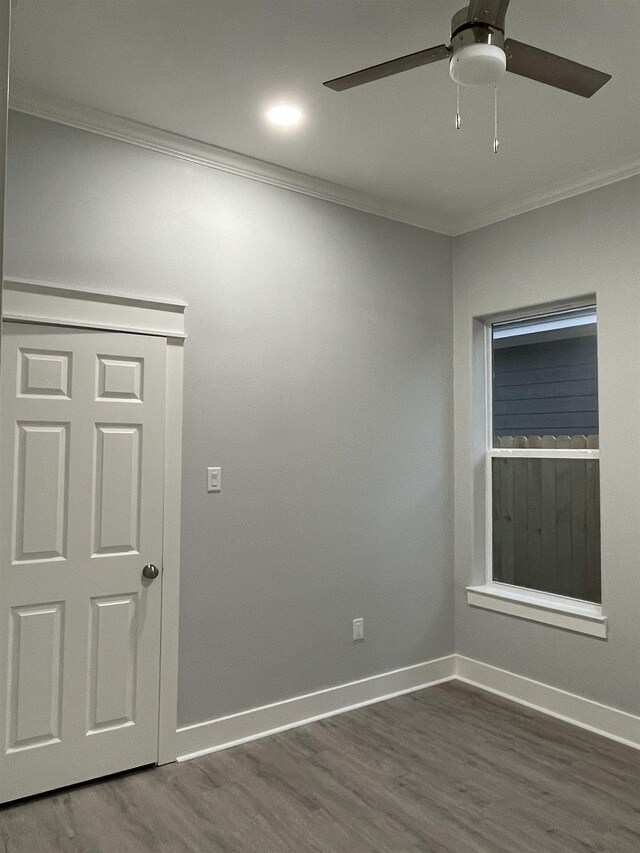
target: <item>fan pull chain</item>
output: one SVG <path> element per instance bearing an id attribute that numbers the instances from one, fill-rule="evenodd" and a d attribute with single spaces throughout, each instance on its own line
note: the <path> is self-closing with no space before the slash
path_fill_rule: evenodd
<path id="1" fill-rule="evenodd" d="M 494 129 L 493 154 L 497 154 L 499 149 L 498 130 L 498 91 L 497 86 L 494 89 Z"/>
<path id="2" fill-rule="evenodd" d="M 460 100 L 460 86 L 458 83 L 457 87 L 456 110 L 455 126 L 458 131 L 461 127 Z"/>

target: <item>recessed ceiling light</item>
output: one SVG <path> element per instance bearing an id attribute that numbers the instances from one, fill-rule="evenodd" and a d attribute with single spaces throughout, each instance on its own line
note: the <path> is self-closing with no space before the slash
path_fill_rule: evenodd
<path id="1" fill-rule="evenodd" d="M 299 123 L 302 118 L 302 111 L 298 108 L 294 106 L 283 104 L 278 104 L 268 109 L 266 114 L 268 119 L 275 125 L 283 127 L 290 127 Z"/>

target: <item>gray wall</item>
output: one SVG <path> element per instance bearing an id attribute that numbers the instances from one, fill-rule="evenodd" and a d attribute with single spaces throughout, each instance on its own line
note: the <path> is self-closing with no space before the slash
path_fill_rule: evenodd
<path id="1" fill-rule="evenodd" d="M 457 238 L 454 249 L 454 310 L 456 565 L 456 646 L 459 653 L 633 713 L 640 713 L 640 443 L 637 430 L 640 414 L 638 367 L 640 360 L 640 180 L 633 178 L 517 217 Z M 602 596 L 604 614 L 609 618 L 609 639 L 605 641 L 467 606 L 464 586 L 484 581 L 482 474 L 483 439 L 482 388 L 472 378 L 480 373 L 479 336 L 472 319 L 590 294 L 597 297 L 601 471 Z"/>
<path id="2" fill-rule="evenodd" d="M 179 720 L 184 725 L 451 653 L 454 648 L 452 554 L 452 464 L 451 239 L 31 117 L 12 114 L 10 127 L 6 275 L 186 300 L 189 304 L 186 355 Z M 223 493 L 205 494 L 205 466 L 223 466 Z M 351 619 L 365 616 L 365 643 L 351 643 Z"/>

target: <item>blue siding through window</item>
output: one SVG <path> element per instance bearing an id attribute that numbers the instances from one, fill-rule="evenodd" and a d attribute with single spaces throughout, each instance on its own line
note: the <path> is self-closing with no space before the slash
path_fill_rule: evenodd
<path id="1" fill-rule="evenodd" d="M 561 435 L 565 434 L 594 435 L 598 433 L 597 372 L 597 341 L 594 335 L 495 348 L 493 353 L 494 381 L 493 407 L 494 411 L 494 432 L 497 436 L 520 435 Z"/>

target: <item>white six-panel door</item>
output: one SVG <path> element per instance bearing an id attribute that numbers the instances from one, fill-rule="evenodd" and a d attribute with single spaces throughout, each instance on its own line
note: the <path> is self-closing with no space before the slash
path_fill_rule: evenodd
<path id="1" fill-rule="evenodd" d="M 165 374 L 165 340 L 157 337 L 5 322 L 3 326 L 0 418 L 0 788 L 1 802 L 156 761 L 157 754 L 161 577 L 146 579 L 141 572 L 146 563 L 162 568 Z"/>

